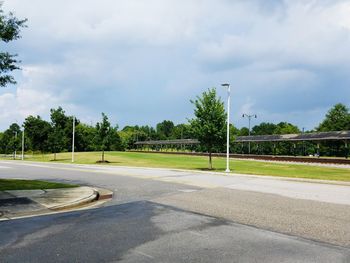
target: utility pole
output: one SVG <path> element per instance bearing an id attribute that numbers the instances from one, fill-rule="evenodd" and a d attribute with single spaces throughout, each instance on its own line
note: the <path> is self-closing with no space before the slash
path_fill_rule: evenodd
<path id="1" fill-rule="evenodd" d="M 17 146 L 17 130 L 15 133 L 14 148 L 14 160 L 16 160 L 16 152 L 17 148 L 16 150 Z"/>
<path id="2" fill-rule="evenodd" d="M 303 150 L 303 156 L 305 156 L 305 142 L 303 139 L 303 146 L 302 144 Z M 306 134 L 305 133 L 305 129 L 303 126 L 302 131 L 302 135 Z"/>
<path id="3" fill-rule="evenodd" d="M 23 162 L 24 158 L 24 135 L 25 131 L 23 126 L 22 139 L 22 154 L 21 159 Z"/>
<path id="4" fill-rule="evenodd" d="M 230 136 L 229 132 L 230 126 L 230 84 L 224 83 L 226 84 L 222 84 L 223 87 L 227 87 L 227 92 L 228 96 L 227 101 L 227 150 L 226 167 L 226 171 L 224 171 L 228 173 L 230 172 L 229 163 L 229 153 L 230 155 L 229 149 L 230 139 L 229 141 Z"/>
<path id="5" fill-rule="evenodd" d="M 73 125 L 72 140 L 72 164 L 74 161 L 74 153 L 75 137 L 75 118 L 73 115 Z"/>
<path id="6" fill-rule="evenodd" d="M 255 114 L 251 114 L 253 115 L 245 114 L 245 112 L 242 116 L 243 118 L 246 117 L 248 118 L 249 124 L 249 137 L 251 134 L 251 118 L 257 118 L 257 115 Z M 251 151 L 251 145 L 249 140 L 248 145 L 248 152 L 250 155 Z"/>

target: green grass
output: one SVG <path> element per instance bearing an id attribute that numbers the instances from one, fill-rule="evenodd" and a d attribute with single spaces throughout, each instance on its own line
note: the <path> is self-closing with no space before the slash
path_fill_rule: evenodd
<path id="1" fill-rule="evenodd" d="M 77 187 L 77 185 L 59 183 L 42 181 L 36 180 L 31 180 L 11 179 L 0 179 L 0 191 L 11 190 L 25 190 L 46 189 L 67 188 Z"/>
<path id="2" fill-rule="evenodd" d="M 334 168 L 315 166 L 292 164 L 286 164 L 245 160 L 231 160 L 230 165 L 232 172 L 236 173 L 262 175 L 296 178 L 319 179 L 323 180 L 350 181 L 350 169 Z M 208 164 L 208 157 L 179 155 L 161 154 L 138 153 L 130 152 L 105 152 L 105 159 L 111 163 L 102 165 L 132 166 L 145 167 L 174 168 L 180 169 L 203 170 L 207 170 Z M 81 164 L 95 164 L 101 157 L 101 153 L 96 152 L 75 153 L 75 162 Z M 226 158 L 213 158 L 214 171 L 224 171 L 226 164 Z M 27 159 L 30 161 L 41 161 L 48 162 L 53 160 L 53 154 L 48 154 L 44 155 L 35 155 Z M 71 153 L 61 153 L 57 155 L 57 162 L 71 163 Z"/>

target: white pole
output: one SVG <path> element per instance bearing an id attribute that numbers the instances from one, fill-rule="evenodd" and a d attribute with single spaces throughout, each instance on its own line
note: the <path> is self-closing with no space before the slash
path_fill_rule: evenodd
<path id="1" fill-rule="evenodd" d="M 227 165 L 226 172 L 228 173 L 230 172 L 229 163 L 229 153 L 230 139 L 229 141 L 230 136 L 229 132 L 230 126 L 230 85 L 228 85 L 228 97 L 227 116 Z"/>
<path id="2" fill-rule="evenodd" d="M 251 117 L 253 116 L 249 115 L 248 117 L 249 121 L 249 137 L 251 134 Z M 248 145 L 249 143 L 248 148 L 249 148 L 248 152 L 250 155 L 251 151 L 251 143 L 249 140 L 249 142 Z"/>
<path id="3" fill-rule="evenodd" d="M 15 133 L 15 146 L 14 155 L 14 159 L 18 158 L 17 157 L 16 152 L 16 148 L 17 144 L 16 146 L 17 136 L 17 130 Z"/>
<path id="4" fill-rule="evenodd" d="M 21 160 L 24 160 L 24 133 L 25 131 L 23 127 L 22 138 L 22 153 Z"/>
<path id="5" fill-rule="evenodd" d="M 75 118 L 73 115 L 73 125 L 72 140 L 72 162 L 74 162 L 74 152 L 75 136 Z"/>
<path id="6" fill-rule="evenodd" d="M 228 96 L 227 103 L 227 147 L 226 166 L 226 170 L 225 172 L 229 173 L 230 171 L 229 162 L 229 158 L 230 150 L 229 152 L 230 140 L 230 136 L 229 132 L 230 126 L 230 84 L 223 84 L 221 85 L 227 87 Z"/>

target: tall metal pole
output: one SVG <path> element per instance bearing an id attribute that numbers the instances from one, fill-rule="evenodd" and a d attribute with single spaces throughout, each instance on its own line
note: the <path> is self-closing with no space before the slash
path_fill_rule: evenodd
<path id="1" fill-rule="evenodd" d="M 230 126 L 230 84 L 222 84 L 222 86 L 227 87 L 228 96 L 227 101 L 227 146 L 226 167 L 226 171 L 224 171 L 228 173 L 230 172 L 229 161 L 229 157 L 230 151 L 229 153 L 230 140 L 230 136 L 229 132 Z"/>
<path id="2" fill-rule="evenodd" d="M 75 136 L 75 118 L 73 115 L 73 125 L 72 140 L 72 162 L 74 162 L 74 152 Z"/>
<path id="3" fill-rule="evenodd" d="M 250 137 L 251 133 L 251 116 L 248 117 L 249 121 L 249 134 L 248 134 Z M 249 155 L 251 152 L 251 145 L 250 140 L 248 146 L 249 150 L 248 148 Z"/>
<path id="4" fill-rule="evenodd" d="M 22 153 L 21 160 L 24 160 L 24 133 L 25 131 L 23 127 L 22 138 Z"/>
<path id="5" fill-rule="evenodd" d="M 248 118 L 249 126 L 249 131 L 248 133 L 250 137 L 251 134 L 251 119 L 252 117 L 257 118 L 257 115 L 255 114 L 250 115 L 246 114 L 243 114 L 242 116 L 243 118 L 246 117 Z M 251 145 L 249 140 L 248 145 L 248 152 L 250 155 L 251 151 Z"/>
<path id="6" fill-rule="evenodd" d="M 17 146 L 16 148 L 17 144 L 17 130 L 15 133 L 15 137 L 14 146 L 15 144 L 14 151 L 14 159 L 16 159 L 16 154 Z"/>
<path id="7" fill-rule="evenodd" d="M 305 141 L 303 140 L 302 144 L 303 150 L 302 148 L 303 154 L 304 157 L 305 155 Z M 302 131 L 302 135 L 306 134 L 305 133 L 305 129 L 303 126 Z"/>

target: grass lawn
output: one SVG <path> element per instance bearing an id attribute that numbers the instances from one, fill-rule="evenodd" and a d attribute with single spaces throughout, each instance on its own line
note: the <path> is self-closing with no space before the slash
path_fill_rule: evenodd
<path id="1" fill-rule="evenodd" d="M 29 180 L 9 179 L 0 179 L 0 191 L 11 190 L 24 190 L 45 189 L 67 188 L 77 187 L 77 185 L 66 184 L 60 183 L 50 182 L 35 180 Z"/>
<path id="2" fill-rule="evenodd" d="M 350 169 L 332 168 L 326 167 L 292 164 L 288 164 L 265 162 L 245 160 L 231 160 L 230 165 L 232 172 L 246 174 L 265 175 L 285 177 L 343 181 L 350 181 Z M 208 157 L 179 155 L 159 154 L 140 153 L 128 152 L 105 152 L 105 159 L 111 163 L 102 165 L 136 166 L 141 167 L 149 167 L 172 168 L 182 169 L 203 170 L 207 170 L 208 164 Z M 101 153 L 96 152 L 75 153 L 75 163 L 84 164 L 95 164 L 101 157 Z M 226 158 L 213 158 L 213 162 L 215 171 L 224 171 L 226 164 Z M 48 162 L 53 160 L 53 154 L 47 154 L 43 155 L 35 155 L 26 159 L 30 161 L 41 161 Z M 61 153 L 57 155 L 57 162 L 71 163 L 71 153 Z"/>

